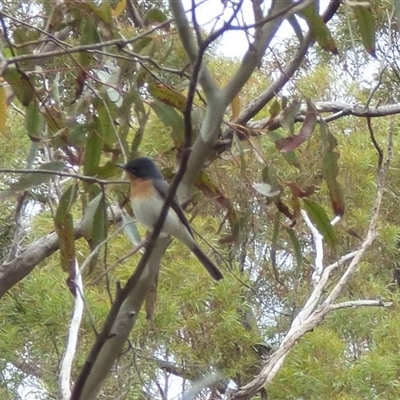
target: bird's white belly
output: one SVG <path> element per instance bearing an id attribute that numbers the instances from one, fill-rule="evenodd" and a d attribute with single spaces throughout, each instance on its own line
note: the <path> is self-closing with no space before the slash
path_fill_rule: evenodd
<path id="1" fill-rule="evenodd" d="M 144 198 L 135 198 L 131 203 L 133 211 L 137 220 L 150 231 L 153 230 L 159 216 L 164 202 L 160 199 L 153 199 L 149 201 Z M 188 245 L 193 244 L 193 239 L 179 219 L 176 213 L 170 208 L 161 230 L 161 234 L 166 235 L 172 235 Z"/>

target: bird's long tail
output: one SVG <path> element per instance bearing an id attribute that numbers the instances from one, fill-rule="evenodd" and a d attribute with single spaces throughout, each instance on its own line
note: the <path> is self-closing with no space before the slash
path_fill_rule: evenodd
<path id="1" fill-rule="evenodd" d="M 191 249 L 193 253 L 203 265 L 214 280 L 221 280 L 223 277 L 222 273 L 219 270 L 215 265 L 203 251 L 196 245 L 195 246 L 191 246 Z"/>

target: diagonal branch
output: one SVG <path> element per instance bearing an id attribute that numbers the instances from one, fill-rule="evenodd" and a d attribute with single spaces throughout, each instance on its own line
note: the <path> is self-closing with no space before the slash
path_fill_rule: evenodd
<path id="1" fill-rule="evenodd" d="M 52 254 L 59 249 L 59 242 L 58 235 L 54 232 L 53 232 L 37 240 L 32 243 L 14 259 L 8 262 L 4 263 L 0 266 L 0 298 L 13 286 L 28 275 L 41 261 Z M 83 223 L 83 218 L 74 223 L 73 231 L 74 231 L 74 240 L 81 238 L 84 232 Z M 111 213 L 110 222 L 112 223 L 119 222 L 122 218 L 120 210 L 116 208 L 113 208 Z"/>

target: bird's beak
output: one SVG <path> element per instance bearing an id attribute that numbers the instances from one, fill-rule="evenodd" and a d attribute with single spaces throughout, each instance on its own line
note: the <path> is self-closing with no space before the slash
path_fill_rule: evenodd
<path id="1" fill-rule="evenodd" d="M 116 166 L 120 168 L 125 170 L 126 168 L 125 164 L 115 164 Z"/>

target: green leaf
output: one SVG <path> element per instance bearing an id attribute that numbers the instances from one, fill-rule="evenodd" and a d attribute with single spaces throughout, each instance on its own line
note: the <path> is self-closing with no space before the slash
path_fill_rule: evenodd
<path id="1" fill-rule="evenodd" d="M 241 174 L 245 173 L 246 167 L 246 162 L 245 153 L 241 142 L 236 133 L 237 132 L 233 132 L 233 142 L 236 146 L 239 153 L 241 164 Z"/>
<path id="2" fill-rule="evenodd" d="M 107 2 L 101 2 L 99 7 L 94 1 L 90 1 L 86 0 L 83 4 L 88 8 L 93 11 L 94 15 L 98 17 L 105 23 L 109 26 L 112 22 L 112 12 L 111 3 L 106 1 Z M 94 18 L 94 22 L 96 22 L 95 20 Z"/>
<path id="3" fill-rule="evenodd" d="M 130 215 L 126 214 L 127 213 L 122 213 L 122 215 L 123 229 L 125 234 L 129 239 L 132 243 L 133 245 L 137 245 L 141 240 L 141 238 L 136 226 L 135 222 Z"/>
<path id="4" fill-rule="evenodd" d="M 171 87 L 151 81 L 149 84 L 148 89 L 151 95 L 157 100 L 165 104 L 175 108 L 180 111 L 183 112 L 186 106 L 187 99 L 183 94 Z"/>
<path id="5" fill-rule="evenodd" d="M 56 232 L 58 236 L 59 243 L 60 257 L 61 266 L 64 271 L 68 272 L 72 272 L 74 268 L 75 264 L 75 242 L 73 224 L 73 220 L 71 214 L 67 213 L 62 220 L 55 220 L 54 223 Z"/>
<path id="6" fill-rule="evenodd" d="M 296 278 L 294 283 L 298 283 L 302 269 L 302 261 L 303 263 L 302 251 L 300 243 L 293 229 L 291 228 L 286 228 L 286 230 L 289 236 L 290 241 L 292 245 L 296 262 L 295 276 Z"/>
<path id="7" fill-rule="evenodd" d="M 114 143 L 115 139 L 115 128 L 112 120 L 111 119 L 108 111 L 104 104 L 100 104 L 97 108 L 98 116 L 96 123 L 97 130 L 100 134 L 104 142 L 105 143 L 112 147 Z"/>
<path id="8" fill-rule="evenodd" d="M 33 88 L 33 86 L 29 78 L 26 74 L 22 74 L 18 71 L 17 71 L 15 67 L 10 67 L 6 69 L 3 75 L 4 79 L 10 84 L 17 98 L 23 106 L 28 106 L 32 99 L 34 99 L 35 94 Z"/>
<path id="9" fill-rule="evenodd" d="M 167 21 L 167 17 L 161 10 L 157 9 L 151 9 L 147 12 L 146 17 L 149 24 L 150 24 L 154 22 L 158 22 L 161 23 Z"/>
<path id="10" fill-rule="evenodd" d="M 102 139 L 99 135 L 96 130 L 92 129 L 89 135 L 87 143 L 85 155 L 84 170 L 84 175 L 92 175 L 93 171 L 99 164 L 101 158 L 102 152 L 103 143 Z"/>
<path id="11" fill-rule="evenodd" d="M 70 212 L 71 208 L 77 197 L 77 187 L 76 183 L 74 183 L 68 187 L 64 192 L 62 195 L 56 212 L 55 219 L 56 222 L 61 222 L 65 220 Z"/>
<path id="12" fill-rule="evenodd" d="M 80 44 L 82 45 L 98 43 L 100 42 L 100 38 L 93 20 L 89 18 L 85 18 L 83 21 L 84 24 L 82 28 L 81 40 Z M 79 55 L 81 65 L 85 68 L 91 65 L 93 58 L 92 53 L 85 51 L 87 52 L 80 52 Z"/>
<path id="13" fill-rule="evenodd" d="M 31 101 L 27 109 L 25 117 L 25 124 L 27 132 L 30 137 L 37 138 L 41 136 L 44 124 L 44 119 L 40 112 L 38 105 L 35 101 Z"/>
<path id="14" fill-rule="evenodd" d="M 400 21 L 400 0 L 394 0 L 394 4 L 396 19 L 398 21 Z M 398 23 L 396 24 L 398 32 L 400 32 L 400 24 Z"/>
<path id="15" fill-rule="evenodd" d="M 337 46 L 327 26 L 324 22 L 322 18 L 318 13 L 317 6 L 315 2 L 314 2 L 302 10 L 300 14 L 306 21 L 309 27 L 312 36 L 323 49 L 331 52 L 334 54 L 338 54 Z"/>
<path id="16" fill-rule="evenodd" d="M 82 224 L 86 239 L 92 239 L 93 233 L 93 225 L 96 214 L 99 208 L 101 208 L 100 204 L 102 203 L 102 193 L 100 193 L 90 201 L 87 206 L 84 215 L 82 222 Z"/>
<path id="17" fill-rule="evenodd" d="M 333 228 L 325 211 L 320 205 L 310 200 L 306 199 L 302 199 L 303 205 L 311 220 L 314 223 L 318 230 L 324 238 L 327 244 L 334 248 L 337 241 Z"/>
<path id="18" fill-rule="evenodd" d="M 276 253 L 277 243 L 279 236 L 281 225 L 281 223 L 280 219 L 281 213 L 280 212 L 276 212 L 274 220 L 273 234 L 270 246 L 271 246 L 270 254 L 271 262 L 272 266 L 275 271 L 276 268 Z"/>
<path id="19" fill-rule="evenodd" d="M 290 132 L 292 134 L 294 134 L 294 124 L 295 118 L 300 109 L 301 105 L 301 102 L 296 99 L 294 99 L 288 106 L 283 109 L 279 116 L 279 121 L 283 129 Z"/>
<path id="20" fill-rule="evenodd" d="M 280 114 L 281 110 L 281 106 L 276 96 L 274 98 L 269 107 L 268 110 L 271 119 L 276 117 Z"/>
<path id="21" fill-rule="evenodd" d="M 154 38 L 150 35 L 148 35 L 134 42 L 133 49 L 135 53 L 139 53 L 152 43 L 153 43 Z"/>
<path id="22" fill-rule="evenodd" d="M 363 44 L 368 53 L 372 56 L 376 58 L 375 35 L 375 22 L 371 8 L 371 6 L 368 2 L 356 3 L 352 2 L 350 4 L 356 17 L 360 31 L 361 36 Z"/>
<path id="23" fill-rule="evenodd" d="M 5 132 L 6 124 L 7 110 L 8 108 L 6 100 L 6 94 L 4 86 L 0 86 L 0 133 L 4 134 Z"/>
<path id="24" fill-rule="evenodd" d="M 322 122 L 320 125 L 320 133 L 322 145 L 322 151 L 323 155 L 322 160 L 322 173 L 328 189 L 334 214 L 341 217 L 345 211 L 345 206 L 342 189 L 337 180 L 337 178 L 339 171 L 338 161 L 339 157 L 339 153 L 335 150 L 337 143 L 336 139 L 329 131 L 327 124 Z"/>
<path id="25" fill-rule="evenodd" d="M 172 107 L 159 101 L 155 100 L 151 103 L 151 107 L 163 123 L 163 124 L 172 128 L 171 135 L 175 145 L 178 146 L 182 144 L 184 135 L 184 122 L 182 116 Z"/>

